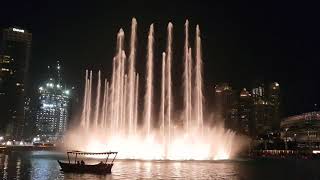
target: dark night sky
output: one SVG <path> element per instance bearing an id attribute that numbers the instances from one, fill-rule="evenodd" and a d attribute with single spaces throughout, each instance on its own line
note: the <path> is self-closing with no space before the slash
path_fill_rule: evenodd
<path id="1" fill-rule="evenodd" d="M 190 1 L 182 3 L 174 1 L 112 1 L 106 0 L 101 3 L 83 3 L 79 1 L 53 1 L 49 2 L 39 1 L 33 3 L 25 1 L 7 1 L 1 3 L 0 20 L 0 27 L 15 25 L 30 30 L 33 34 L 33 54 L 31 64 L 31 75 L 35 79 L 34 84 L 39 83 L 39 79 L 46 71 L 46 66 L 51 64 L 58 59 L 62 60 L 65 67 L 65 73 L 68 82 L 76 86 L 80 86 L 83 78 L 85 68 L 102 69 L 110 75 L 112 58 L 115 50 L 115 43 L 116 33 L 120 27 L 124 27 L 128 39 L 131 18 L 136 17 L 138 21 L 139 40 L 138 61 L 138 69 L 144 69 L 146 43 L 145 42 L 149 25 L 154 21 L 156 30 L 156 60 L 160 59 L 160 53 L 165 49 L 166 25 L 170 20 L 174 23 L 175 53 L 177 65 L 182 61 L 181 53 L 183 42 L 183 24 L 187 17 L 194 28 L 197 23 L 201 27 L 203 43 L 203 54 L 206 86 L 211 86 L 215 83 L 225 81 L 230 82 L 235 88 L 250 87 L 255 80 L 278 81 L 281 86 L 283 112 L 284 116 L 312 110 L 315 103 L 320 103 L 319 50 L 320 34 L 318 4 L 302 1 L 297 2 L 289 1 L 265 1 L 261 2 L 231 1 L 215 2 L 205 1 Z M 212 89 L 206 93 L 212 93 Z"/>

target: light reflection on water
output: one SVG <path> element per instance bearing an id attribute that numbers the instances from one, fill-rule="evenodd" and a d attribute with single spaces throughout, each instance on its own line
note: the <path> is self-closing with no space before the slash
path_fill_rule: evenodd
<path id="1" fill-rule="evenodd" d="M 148 161 L 120 160 L 116 161 L 111 175 L 104 176 L 88 174 L 65 174 L 61 171 L 56 159 L 63 159 L 62 155 L 44 152 L 28 152 L 20 153 L 17 152 L 8 154 L 0 154 L 0 179 L 18 179 L 16 180 L 33 179 L 47 180 L 56 179 L 94 179 L 169 179 L 237 179 L 241 180 L 250 179 L 320 179 L 320 161 L 291 161 L 287 160 L 277 161 L 248 161 L 244 160 L 232 161 L 161 161 Z"/>

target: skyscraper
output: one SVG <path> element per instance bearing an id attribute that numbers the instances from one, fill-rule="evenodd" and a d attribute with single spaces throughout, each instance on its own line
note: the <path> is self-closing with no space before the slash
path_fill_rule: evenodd
<path id="1" fill-rule="evenodd" d="M 254 125 L 252 121 L 252 111 L 253 101 L 250 93 L 244 88 L 240 93 L 238 109 L 239 117 L 239 123 L 238 130 L 242 133 L 248 135 L 252 135 L 254 130 L 253 129 Z"/>
<path id="2" fill-rule="evenodd" d="M 269 97 L 268 97 L 270 104 L 272 107 L 272 125 L 273 129 L 279 129 L 280 125 L 280 116 L 279 112 L 280 106 L 280 87 L 279 83 L 275 82 L 274 82 L 270 84 L 269 89 Z"/>
<path id="3" fill-rule="evenodd" d="M 7 28 L 2 30 L 0 38 L 0 109 L 1 122 L 2 126 L 0 128 L 0 133 L 11 136 L 17 139 L 21 138 L 23 132 L 24 118 L 24 107 L 25 91 L 27 80 L 27 75 L 31 52 L 32 34 L 25 30 L 17 28 L 11 27 L 13 28 Z"/>
<path id="4" fill-rule="evenodd" d="M 223 123 L 227 128 L 232 127 L 233 123 L 229 121 L 228 114 L 234 102 L 234 94 L 231 86 L 227 83 L 222 83 L 215 86 L 215 117 L 216 121 Z"/>
<path id="5" fill-rule="evenodd" d="M 252 89 L 252 96 L 255 102 L 257 102 L 262 99 L 263 100 L 265 100 L 265 88 L 263 83 L 256 83 L 256 84 Z"/>
<path id="6" fill-rule="evenodd" d="M 253 87 L 252 92 L 253 102 L 254 100 L 253 109 L 253 121 L 255 133 L 253 133 L 257 135 L 259 134 L 263 134 L 269 131 L 273 130 L 276 125 L 275 120 L 276 122 L 275 111 L 275 106 L 278 112 L 279 108 L 279 93 L 278 88 L 279 84 L 277 83 L 272 83 L 268 86 L 266 86 L 270 88 L 265 88 L 264 84 L 262 83 L 258 83 Z"/>
<path id="7" fill-rule="evenodd" d="M 61 70 L 61 66 L 58 60 L 57 65 L 53 69 L 48 78 L 38 89 L 39 94 L 38 99 L 38 108 L 36 112 L 36 122 L 35 122 L 37 130 L 37 135 L 44 137 L 48 140 L 56 140 L 63 136 L 66 130 L 68 121 L 70 114 L 70 90 L 65 88 L 62 83 Z"/>

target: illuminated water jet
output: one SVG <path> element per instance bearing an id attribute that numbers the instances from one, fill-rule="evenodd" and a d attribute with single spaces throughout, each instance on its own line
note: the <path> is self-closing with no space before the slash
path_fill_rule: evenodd
<path id="1" fill-rule="evenodd" d="M 97 93 L 96 102 L 95 111 L 95 115 L 94 120 L 95 118 L 94 124 L 96 128 L 98 125 L 99 116 L 100 112 L 99 113 L 100 105 L 100 100 L 101 84 L 101 71 L 99 71 L 98 74 L 98 78 Z"/>
<path id="2" fill-rule="evenodd" d="M 146 71 L 147 69 L 146 78 L 146 91 L 145 95 L 144 112 L 144 123 L 146 127 L 146 129 L 145 127 L 148 136 L 150 135 L 152 123 L 151 125 L 152 110 L 152 106 L 153 90 L 153 43 L 154 39 L 153 35 L 154 31 L 153 24 L 150 25 L 150 26 L 148 38 L 147 53 L 147 58 Z"/>
<path id="3" fill-rule="evenodd" d="M 142 114 L 140 114 L 139 75 L 135 68 L 136 32 L 137 23 L 134 17 L 132 21 L 130 43 L 130 53 L 127 60 L 124 43 L 125 32 L 120 28 L 117 37 L 117 48 L 113 63 L 112 77 L 109 83 L 105 78 L 104 87 L 101 86 L 101 76 L 99 70 L 95 98 L 92 98 L 93 83 L 92 72 L 86 71 L 83 105 L 80 127 L 81 133 L 70 133 L 66 140 L 80 138 L 82 141 L 70 141 L 70 147 L 82 150 L 99 152 L 108 149 L 114 151 L 119 151 L 119 158 L 140 159 L 207 160 L 229 159 L 237 150 L 234 145 L 235 133 L 218 127 L 205 127 L 204 122 L 204 104 L 202 70 L 201 43 L 200 27 L 196 26 L 194 57 L 189 42 L 189 21 L 185 22 L 185 36 L 183 66 L 183 112 L 179 114 L 175 108 L 173 92 L 172 75 L 173 48 L 173 24 L 169 22 L 167 28 L 167 42 L 166 52 L 162 53 L 161 68 L 154 67 L 154 24 L 150 25 L 147 47 L 147 54 L 145 79 L 144 102 Z M 154 96 L 154 83 L 160 83 L 160 98 Z M 154 71 L 161 71 L 161 77 L 154 80 Z M 160 100 L 160 108 L 153 108 L 156 100 Z M 157 113 L 152 110 L 158 109 Z M 102 106 L 100 102 L 102 96 Z M 182 121 L 177 117 L 182 117 Z"/>
<path id="4" fill-rule="evenodd" d="M 165 136 L 167 139 L 166 144 L 170 144 L 171 140 L 172 130 L 172 126 L 171 115 L 173 102 L 172 101 L 172 81 L 171 76 L 172 52 L 172 36 L 173 24 L 170 22 L 169 21 L 167 28 L 167 43 L 166 62 L 166 77 L 165 81 L 166 97 L 166 115 L 165 114 L 167 127 L 166 130 L 166 136 Z"/>
<path id="5" fill-rule="evenodd" d="M 136 77 L 135 68 L 136 40 L 137 22 L 135 18 L 132 18 L 131 30 L 130 45 L 129 65 L 128 80 L 128 105 L 127 107 L 128 111 L 128 121 L 129 133 L 132 133 L 132 129 L 134 128 L 134 115 L 135 91 L 135 81 Z"/>

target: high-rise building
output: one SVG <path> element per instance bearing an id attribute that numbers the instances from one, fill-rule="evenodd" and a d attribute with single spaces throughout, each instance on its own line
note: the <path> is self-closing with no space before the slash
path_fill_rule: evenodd
<path id="1" fill-rule="evenodd" d="M 264 84 L 260 83 L 253 87 L 251 91 L 249 91 L 245 88 L 240 91 L 240 93 L 236 93 L 228 84 L 224 83 L 215 86 L 215 119 L 222 121 L 226 128 L 233 129 L 238 132 L 243 134 L 248 135 L 253 137 L 261 134 L 262 135 L 270 131 L 279 130 L 280 123 L 279 118 L 280 94 L 280 85 L 276 82 L 272 82 L 266 90 Z"/>
<path id="2" fill-rule="evenodd" d="M 70 114 L 70 104 L 71 106 L 70 97 L 70 90 L 65 88 L 62 83 L 61 73 L 61 67 L 58 61 L 56 68 L 54 66 L 54 73 L 50 73 L 49 79 L 44 82 L 38 89 L 39 93 L 38 102 L 39 103 L 38 108 L 36 112 L 36 122 L 35 122 L 37 130 L 37 135 L 44 137 L 48 140 L 56 140 L 63 136 L 66 130 Z"/>
<path id="3" fill-rule="evenodd" d="M 234 93 L 231 86 L 227 83 L 222 83 L 215 86 L 215 120 L 223 124 L 228 128 L 233 126 L 233 124 L 234 123 L 230 122 L 230 118 L 228 118 L 229 112 L 234 102 Z"/>
<path id="4" fill-rule="evenodd" d="M 253 126 L 254 128 L 254 125 L 252 121 L 252 113 L 253 101 L 250 93 L 244 88 L 240 93 L 238 107 L 238 128 L 239 132 L 240 132 L 247 135 L 252 135 L 254 131 Z"/>
<path id="5" fill-rule="evenodd" d="M 226 119 L 226 125 L 227 123 L 226 127 L 229 129 L 233 129 L 232 130 L 238 131 L 239 123 L 239 107 L 238 109 L 239 104 L 236 102 L 234 102 L 228 110 L 227 112 Z"/>
<path id="6" fill-rule="evenodd" d="M 280 96 L 279 83 L 275 82 L 268 85 L 266 89 L 263 83 L 259 83 L 254 86 L 252 90 L 252 97 L 254 102 L 253 107 L 253 121 L 255 133 L 253 134 L 263 134 L 267 132 L 267 131 L 271 131 L 279 128 L 280 125 L 279 114 Z"/>
<path id="7" fill-rule="evenodd" d="M 280 106 L 280 87 L 279 83 L 275 82 L 274 82 L 270 84 L 269 89 L 269 94 L 268 98 L 269 102 L 272 107 L 272 128 L 275 129 L 279 129 L 280 127 L 280 116 L 279 112 Z"/>
<path id="8" fill-rule="evenodd" d="M 264 84 L 262 83 L 257 83 L 252 89 L 252 96 L 255 102 L 257 102 L 261 99 L 264 100 L 265 98 L 265 91 Z"/>
<path id="9" fill-rule="evenodd" d="M 25 92 L 27 80 L 27 75 L 31 52 L 32 34 L 25 30 L 17 28 L 12 27 L 1 30 L 0 41 L 0 115 L 1 117 L 0 122 L 2 126 L 0 128 L 0 133 L 11 136 L 16 139 L 21 138 L 23 132 L 24 118 L 25 120 L 24 112 L 24 108 Z"/>
<path id="10" fill-rule="evenodd" d="M 256 102 L 254 102 L 253 107 L 253 122 L 255 129 L 254 134 L 258 135 L 259 134 L 263 134 L 270 130 L 272 130 L 272 123 L 273 119 L 272 112 L 272 107 L 270 103 L 268 101 L 260 99 Z"/>
<path id="11" fill-rule="evenodd" d="M 12 66 L 11 60 L 12 61 L 11 57 L 9 56 L 0 55 L 0 117 L 1 115 L 0 123 L 2 124 L 0 127 L 0 134 L 4 135 L 7 134 L 6 129 L 9 123 L 9 107 L 8 107 L 10 96 L 9 98 L 10 87 L 13 85 L 9 84 L 11 82 L 13 71 L 11 66 Z"/>

